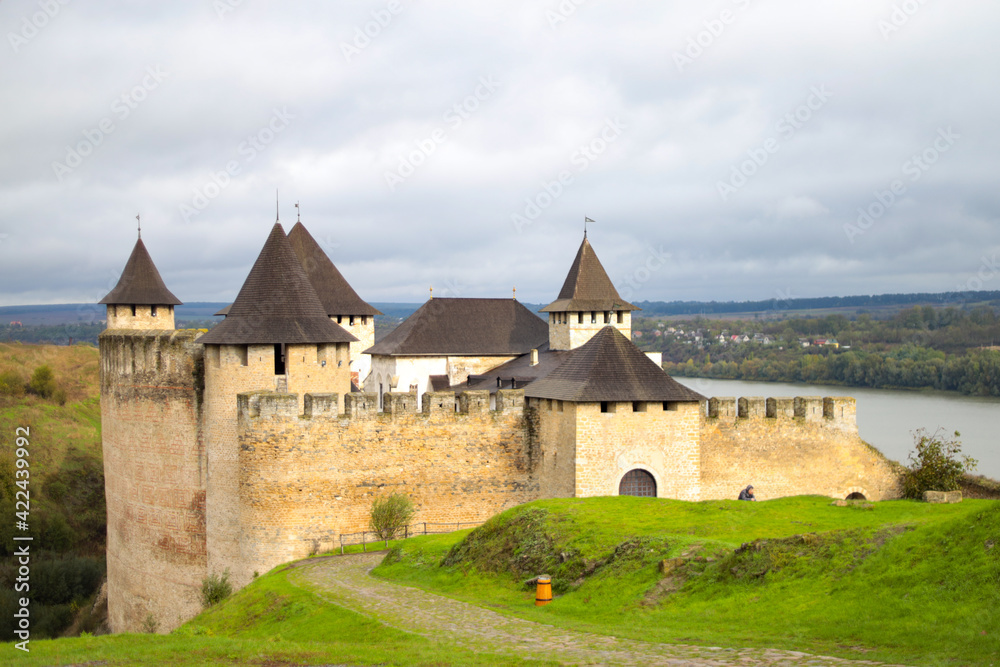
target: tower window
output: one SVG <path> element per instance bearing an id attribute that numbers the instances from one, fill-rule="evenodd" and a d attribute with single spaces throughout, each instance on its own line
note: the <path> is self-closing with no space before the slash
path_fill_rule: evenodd
<path id="1" fill-rule="evenodd" d="M 137 306 L 133 305 L 131 307 L 131 313 L 133 317 L 136 316 L 136 307 Z"/>
<path id="2" fill-rule="evenodd" d="M 355 324 L 355 318 L 354 316 L 350 316 L 349 319 L 349 324 L 350 326 L 354 326 Z"/>
<path id="3" fill-rule="evenodd" d="M 584 320 L 584 314 L 582 311 L 578 312 L 578 324 L 583 324 Z"/>
<path id="4" fill-rule="evenodd" d="M 151 309 L 151 316 L 153 317 L 157 317 L 157 306 L 152 304 Z"/>
<path id="5" fill-rule="evenodd" d="M 343 317 L 340 315 L 338 315 L 337 318 L 337 322 L 338 324 L 342 324 Z"/>
<path id="6" fill-rule="evenodd" d="M 604 324 L 606 324 L 610 323 L 610 313 L 608 312 L 603 313 Z"/>
<path id="7" fill-rule="evenodd" d="M 282 375 L 286 374 L 286 368 L 284 354 L 284 346 L 281 344 L 274 344 L 274 375 Z"/>
<path id="8" fill-rule="evenodd" d="M 590 320 L 592 324 L 596 324 L 597 322 L 596 316 L 596 312 L 591 310 L 590 315 Z"/>
<path id="9" fill-rule="evenodd" d="M 624 312 L 622 311 L 617 311 L 617 323 L 619 324 L 623 324 L 624 322 Z"/>
<path id="10" fill-rule="evenodd" d="M 600 403 L 601 413 L 605 413 L 609 412 L 609 404 L 607 401 L 603 401 Z"/>

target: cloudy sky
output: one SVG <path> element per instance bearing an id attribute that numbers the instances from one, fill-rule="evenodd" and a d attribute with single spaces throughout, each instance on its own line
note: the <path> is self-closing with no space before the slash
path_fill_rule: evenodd
<path id="1" fill-rule="evenodd" d="M 135 215 L 141 213 L 144 240 L 170 289 L 185 302 L 230 300 L 235 296 L 275 220 L 275 189 L 286 231 L 296 219 L 296 200 L 304 222 L 359 293 L 369 301 L 423 301 L 433 284 L 436 295 L 506 297 L 514 285 L 521 300 L 544 303 L 555 297 L 580 241 L 584 216 L 591 217 L 589 237 L 613 280 L 629 300 L 728 300 L 1000 288 L 1000 270 L 993 270 L 1000 244 L 1000 39 L 1000 3 L 968 0 L 741 0 L 615 3 L 580 0 L 480 3 L 416 1 L 266 3 L 258 0 L 207 0 L 163 3 L 4 0 L 0 5 L 0 89 L 4 105 L 0 144 L 0 305 L 96 302 L 114 285 L 135 241 Z"/>

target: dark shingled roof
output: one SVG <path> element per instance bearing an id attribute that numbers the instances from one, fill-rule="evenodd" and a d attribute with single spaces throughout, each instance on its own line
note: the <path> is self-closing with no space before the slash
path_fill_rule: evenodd
<path id="1" fill-rule="evenodd" d="M 227 316 L 229 312 L 229 311 L 232 307 L 232 304 L 229 304 L 215 313 L 214 312 L 214 316 Z"/>
<path id="2" fill-rule="evenodd" d="M 110 305 L 131 304 L 154 305 L 179 305 L 183 303 L 167 289 L 141 238 L 137 242 L 114 289 L 98 303 Z"/>
<path id="3" fill-rule="evenodd" d="M 358 340 L 329 319 L 323 306 L 311 285 L 280 224 L 276 222 L 261 252 L 224 320 L 199 339 L 202 344 L 231 344 L 322 343 L 351 342 Z"/>
<path id="4" fill-rule="evenodd" d="M 675 381 L 613 326 L 605 326 L 589 341 L 572 352 L 561 365 L 546 376 L 530 384 L 525 390 L 525 396 L 563 400 L 575 402 L 628 401 L 703 401 L 705 397 Z"/>
<path id="5" fill-rule="evenodd" d="M 511 299 L 463 298 L 436 298 L 429 300 L 387 336 L 364 353 L 386 355 L 450 355 L 481 356 L 520 355 L 540 346 L 548 340 L 548 327 L 546 323 L 520 303 Z"/>
<path id="6" fill-rule="evenodd" d="M 627 302 L 620 296 L 585 235 L 583 241 L 556 300 L 540 310 L 540 312 L 595 311 L 623 310 L 627 311 L 642 310 L 636 306 Z"/>
<path id="7" fill-rule="evenodd" d="M 311 283 L 324 306 L 328 315 L 378 315 L 383 314 L 360 298 L 301 222 L 297 222 L 288 234 L 288 239 L 296 255 L 299 259 Z"/>
<path id="8" fill-rule="evenodd" d="M 501 378 L 502 389 L 511 389 L 511 380 L 514 379 L 514 388 L 524 388 L 530 383 L 544 377 L 560 366 L 567 357 L 573 353 L 569 350 L 550 350 L 547 342 L 538 348 L 538 363 L 532 367 L 530 353 L 521 356 L 483 373 L 469 376 L 468 381 L 454 388 L 455 391 L 476 390 L 488 390 L 493 394 L 497 389 L 497 378 Z"/>

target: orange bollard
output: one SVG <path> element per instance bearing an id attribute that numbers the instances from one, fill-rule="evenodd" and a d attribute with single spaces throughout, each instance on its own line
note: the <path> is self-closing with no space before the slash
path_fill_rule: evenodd
<path id="1" fill-rule="evenodd" d="M 535 606 L 543 606 L 549 604 L 552 600 L 551 579 L 548 575 L 539 575 L 536 581 L 536 597 Z"/>

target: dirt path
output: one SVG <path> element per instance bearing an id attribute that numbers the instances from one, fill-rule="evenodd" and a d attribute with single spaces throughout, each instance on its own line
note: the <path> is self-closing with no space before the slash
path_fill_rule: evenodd
<path id="1" fill-rule="evenodd" d="M 431 594 L 422 590 L 393 584 L 371 577 L 368 572 L 382 560 L 383 553 L 373 553 L 304 562 L 291 577 L 301 577 L 318 588 L 318 594 L 328 601 L 379 620 L 388 625 L 424 636 L 442 639 L 470 650 L 505 654 L 514 653 L 523 658 L 549 659 L 571 664 L 628 665 L 657 665 L 798 667 L 855 666 L 885 664 L 866 661 L 855 661 L 788 651 L 764 649 L 730 649 L 644 642 L 573 631 L 506 616 L 471 604 Z"/>

